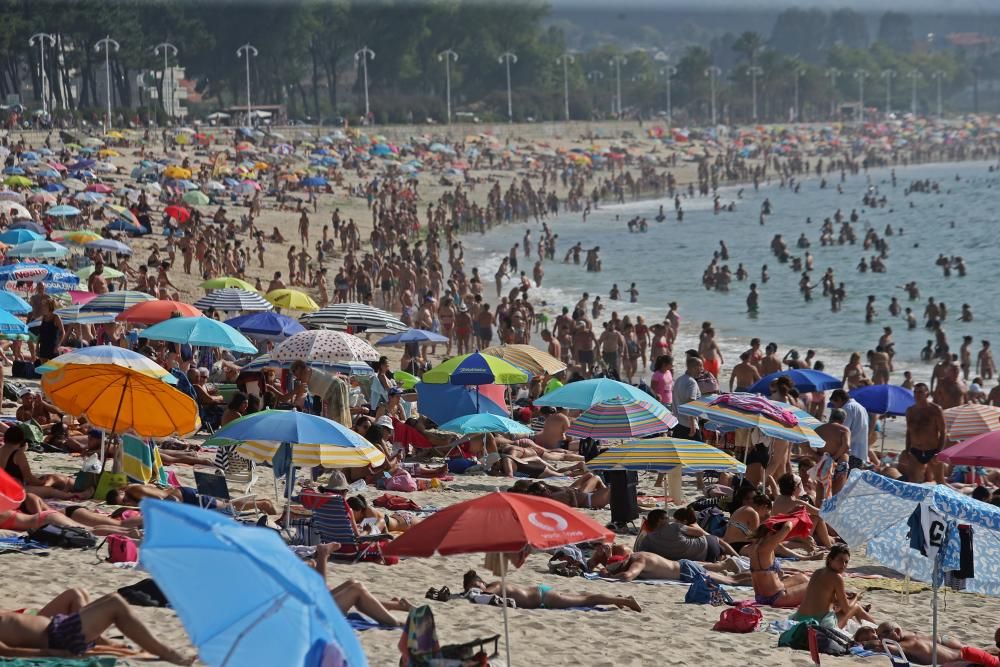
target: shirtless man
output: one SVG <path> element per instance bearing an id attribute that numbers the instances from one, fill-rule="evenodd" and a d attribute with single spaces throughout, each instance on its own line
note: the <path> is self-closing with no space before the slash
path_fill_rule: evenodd
<path id="1" fill-rule="evenodd" d="M 542 329 L 541 334 L 542 340 L 547 343 L 547 352 L 556 359 L 562 359 L 562 347 L 558 339 L 552 335 L 552 333 L 547 329 Z"/>
<path id="2" fill-rule="evenodd" d="M 529 586 L 519 586 L 506 584 L 506 597 L 514 601 L 519 609 L 563 609 L 607 605 L 612 605 L 622 609 L 627 608 L 641 613 L 642 608 L 633 596 L 617 596 L 601 594 L 569 594 L 557 592 L 547 585 Z M 500 580 L 487 584 L 475 571 L 471 570 L 463 576 L 463 590 L 467 592 L 475 588 L 485 594 L 498 595 L 502 593 Z"/>
<path id="3" fill-rule="evenodd" d="M 584 320 L 576 323 L 576 327 L 572 337 L 572 345 L 575 359 L 582 368 L 586 376 L 590 376 L 596 367 L 595 349 L 597 345 L 597 340 L 592 331 Z"/>
<path id="4" fill-rule="evenodd" d="M 105 630 L 114 625 L 124 635 L 145 651 L 173 664 L 189 665 L 194 663 L 196 656 L 184 655 L 160 642 L 135 614 L 130 605 L 119 595 L 115 593 L 101 598 L 70 614 L 57 614 L 53 617 L 9 612 L 0 612 L 0 656 L 13 658 L 60 657 L 80 656 L 100 639 Z"/>
<path id="5" fill-rule="evenodd" d="M 677 561 L 671 560 L 651 552 L 633 552 L 623 559 L 604 565 L 600 568 L 608 576 L 625 581 L 632 581 L 636 579 L 657 579 L 679 581 L 685 583 L 692 583 L 699 574 L 718 584 L 733 585 L 744 585 L 749 582 L 750 574 L 746 573 L 732 577 L 721 573 L 726 571 L 726 563 L 700 563 L 684 559 Z M 600 545 L 594 555 L 596 562 L 607 563 L 608 557 L 601 558 L 600 552 L 606 552 L 610 555 L 610 545 Z"/>
<path id="6" fill-rule="evenodd" d="M 844 424 L 846 420 L 846 414 L 842 409 L 836 408 L 831 411 L 828 422 L 815 428 L 816 433 L 824 440 L 824 447 L 817 452 L 819 458 L 817 474 L 818 481 L 817 500 L 817 505 L 821 506 L 825 498 L 838 493 L 846 483 L 849 471 L 850 431 Z"/>
<path id="7" fill-rule="evenodd" d="M 822 626 L 835 629 L 843 628 L 851 618 L 873 622 L 873 618 L 863 609 L 856 596 L 853 600 L 848 598 L 843 577 L 850 560 L 850 550 L 845 544 L 835 544 L 827 555 L 825 567 L 816 570 L 811 576 L 802 602 L 791 619 L 801 621 L 814 620 Z"/>
<path id="8" fill-rule="evenodd" d="M 307 246 L 309 239 L 309 219 L 305 210 L 302 210 L 300 217 L 298 227 L 301 241 L 304 246 Z"/>
<path id="9" fill-rule="evenodd" d="M 933 661 L 933 644 L 932 637 L 902 630 L 898 624 L 887 621 L 880 624 L 876 631 L 878 640 L 890 639 L 897 642 L 911 661 L 917 664 L 930 665 Z M 941 637 L 937 643 L 937 663 L 967 662 L 977 665 L 987 665 L 993 667 L 1000 664 L 1000 659 L 978 648 L 965 646 L 952 638 Z M 881 650 L 881 641 L 871 643 L 876 645 L 875 650 Z M 870 642 L 864 642 L 867 648 Z"/>
<path id="10" fill-rule="evenodd" d="M 622 354 L 625 348 L 625 340 L 621 333 L 612 327 L 611 323 L 606 322 L 604 326 L 604 331 L 596 343 L 602 359 L 608 368 L 614 371 L 615 375 L 620 375 Z"/>
<path id="11" fill-rule="evenodd" d="M 759 369 L 761 377 L 779 372 L 783 369 L 781 360 L 777 356 L 777 345 L 769 342 L 765 349 L 765 356 L 760 360 Z"/>
<path id="12" fill-rule="evenodd" d="M 98 295 L 108 293 L 108 288 L 107 281 L 103 274 L 104 268 L 104 262 L 97 262 L 94 267 L 94 271 L 88 279 L 88 290 L 93 293 Z"/>
<path id="13" fill-rule="evenodd" d="M 936 460 L 936 456 L 946 445 L 946 428 L 942 408 L 929 400 L 929 390 L 925 383 L 918 383 L 913 387 L 915 403 L 906 411 L 906 449 L 903 454 L 906 463 L 901 462 L 908 480 L 917 483 L 923 483 L 926 479 L 929 466 L 932 479 L 937 483 L 944 483 L 943 465 Z"/>
<path id="14" fill-rule="evenodd" d="M 729 383 L 730 391 L 745 392 L 755 383 L 761 378 L 760 374 L 756 367 L 751 363 L 751 358 L 752 352 L 748 350 L 740 354 L 740 362 L 733 368 Z"/>
<path id="15" fill-rule="evenodd" d="M 542 430 L 533 437 L 535 443 L 548 451 L 542 457 L 551 460 L 576 461 L 584 460 L 583 456 L 569 453 L 571 449 L 578 450 L 578 442 L 564 448 L 563 444 L 567 444 L 566 432 L 570 426 L 570 420 L 566 415 L 558 412 L 548 415 L 544 423 Z M 558 453 L 564 454 L 558 458 L 551 456 Z"/>

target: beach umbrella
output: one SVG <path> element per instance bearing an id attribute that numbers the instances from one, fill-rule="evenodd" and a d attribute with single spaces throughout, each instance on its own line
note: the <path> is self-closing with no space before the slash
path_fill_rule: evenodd
<path id="1" fill-rule="evenodd" d="M 374 376 L 375 372 L 368 363 L 355 361 L 342 361 L 329 363 L 310 362 L 310 367 L 319 368 L 344 375 L 365 376 Z M 285 361 L 280 362 L 272 359 L 270 355 L 259 355 L 241 368 L 246 371 L 259 371 L 265 368 L 288 368 L 295 362 Z"/>
<path id="2" fill-rule="evenodd" d="M 638 438 L 665 432 L 677 424 L 677 419 L 658 401 L 642 401 L 626 397 L 614 397 L 593 405 L 574 420 L 567 432 L 571 437 L 600 440 Z"/>
<path id="3" fill-rule="evenodd" d="M 387 346 L 414 343 L 448 343 L 448 338 L 434 332 L 418 329 L 408 329 L 407 331 L 386 336 L 375 343 L 376 346 Z"/>
<path id="4" fill-rule="evenodd" d="M 763 435 L 792 442 L 803 442 L 817 448 L 824 447 L 825 441 L 815 432 L 814 427 L 820 425 L 820 421 L 800 410 L 789 410 L 792 406 L 776 401 L 769 401 L 772 405 L 781 409 L 791 411 L 795 416 L 798 424 L 790 425 L 781 423 L 760 412 L 753 412 L 737 409 L 721 403 L 714 403 L 719 397 L 713 396 L 692 401 L 678 406 L 677 411 L 679 415 L 691 416 L 710 420 L 710 430 L 736 430 L 742 428 L 758 428 Z"/>
<path id="5" fill-rule="evenodd" d="M 188 191 L 182 197 L 182 201 L 187 204 L 197 206 L 207 206 L 210 202 L 209 197 L 200 191 Z"/>
<path id="6" fill-rule="evenodd" d="M 937 638 L 937 593 L 945 571 L 960 569 L 962 548 L 958 524 L 971 526 L 971 547 L 975 576 L 964 580 L 966 591 L 996 596 L 1000 594 L 1000 508 L 970 498 L 944 485 L 911 484 L 885 477 L 873 471 L 853 470 L 842 490 L 824 502 L 820 516 L 851 546 L 864 545 L 867 557 L 913 579 L 931 583 L 933 590 L 932 638 Z M 934 558 L 924 555 L 928 547 L 933 547 Z M 914 524 L 921 528 L 914 531 Z"/>
<path id="7" fill-rule="evenodd" d="M 147 230 L 137 224 L 128 221 L 124 219 L 118 218 L 107 225 L 107 229 L 111 231 L 117 231 L 126 233 L 132 235 L 142 235 L 148 232 Z"/>
<path id="8" fill-rule="evenodd" d="M 311 297 L 301 291 L 290 289 L 279 289 L 268 292 L 264 297 L 271 304 L 276 307 L 310 313 L 318 311 L 319 307 Z"/>
<path id="9" fill-rule="evenodd" d="M 113 313 L 81 313 L 79 304 L 69 307 L 56 310 L 55 312 L 60 318 L 64 325 L 90 325 L 115 322 Z M 28 324 L 29 328 L 36 328 L 41 325 L 42 319 L 36 319 Z M 41 372 L 37 368 L 36 372 Z"/>
<path id="10" fill-rule="evenodd" d="M 389 543 L 383 550 L 384 555 L 419 557 L 443 556 L 472 553 L 516 553 L 528 548 L 545 550 L 587 542 L 611 542 L 615 534 L 594 520 L 554 500 L 536 496 L 496 492 L 470 500 L 454 504 L 435 513 Z M 501 582 L 507 665 L 511 665 L 506 596 L 506 558 L 501 558 Z"/>
<path id="11" fill-rule="evenodd" d="M 235 277 L 225 276 L 207 280 L 199 285 L 200 288 L 214 290 L 228 288 L 237 288 L 251 292 L 255 291 L 254 286 L 247 282 Z"/>
<path id="12" fill-rule="evenodd" d="M 869 412 L 874 414 L 900 416 L 905 415 L 908 408 L 914 404 L 913 391 L 900 386 L 887 384 L 862 386 L 851 391 L 850 396 Z"/>
<path id="13" fill-rule="evenodd" d="M 419 413 L 438 424 L 448 422 L 462 416 L 480 413 L 487 413 L 505 417 L 510 416 L 505 397 L 505 386 L 495 384 L 478 385 L 474 387 L 448 384 L 428 384 L 414 377 L 414 384 L 410 386 L 416 390 L 418 399 L 417 404 Z M 394 379 L 399 380 L 397 371 L 394 375 Z"/>
<path id="14" fill-rule="evenodd" d="M 174 436 L 185 437 L 195 432 L 200 426 L 198 406 L 191 397 L 159 379 L 138 371 L 111 364 L 72 364 L 64 365 L 42 376 L 42 388 L 49 400 L 59 409 L 75 417 L 85 417 L 90 426 L 112 433 L 130 432 L 140 437 L 159 438 Z"/>
<path id="15" fill-rule="evenodd" d="M 176 384 L 177 380 L 169 371 L 145 356 L 128 349 L 110 345 L 98 345 L 77 349 L 49 360 L 36 368 L 37 373 L 44 374 L 71 364 L 76 366 L 91 365 L 113 365 L 147 375 L 160 380 L 169 384 Z"/>
<path id="16" fill-rule="evenodd" d="M 49 273 L 48 267 L 44 265 L 24 262 L 15 264 L 0 265 L 0 281 L 21 281 L 38 282 L 43 280 Z"/>
<path id="17" fill-rule="evenodd" d="M 106 195 L 92 191 L 86 191 L 75 195 L 73 199 L 80 202 L 91 203 L 103 203 L 106 199 Z"/>
<path id="18" fill-rule="evenodd" d="M 572 382 L 548 393 L 534 401 L 535 406 L 550 406 L 581 410 L 585 410 L 598 403 L 616 397 L 627 397 L 646 402 L 657 401 L 654 397 L 631 385 L 607 378 L 594 379 Z"/>
<path id="19" fill-rule="evenodd" d="M 366 667 L 367 661 L 355 635 L 334 602 L 322 578 L 293 553 L 274 530 L 243 525 L 218 512 L 176 503 L 147 499 L 140 504 L 145 530 L 140 558 L 140 568 L 150 573 L 176 612 L 197 649 L 201 661 L 212 667 L 231 665 L 328 665 Z"/>
<path id="20" fill-rule="evenodd" d="M 285 340 L 272 351 L 272 358 L 280 362 L 300 360 L 330 364 L 346 361 L 377 361 L 380 355 L 370 344 L 360 338 L 343 332 L 328 330 L 312 330 L 298 333 Z"/>
<path id="21" fill-rule="evenodd" d="M 44 236 L 33 231 L 25 229 L 10 229 L 0 234 L 0 242 L 10 245 L 17 245 L 31 241 L 44 240 Z"/>
<path id="22" fill-rule="evenodd" d="M 319 177 L 306 177 L 300 181 L 301 185 L 309 187 L 321 187 L 326 186 L 328 182 L 325 178 Z"/>
<path id="23" fill-rule="evenodd" d="M 769 374 L 759 380 L 746 391 L 749 393 L 770 394 L 770 384 L 779 377 L 786 376 L 791 380 L 795 388 L 801 392 L 815 392 L 841 388 L 843 384 L 842 380 L 821 371 L 806 369 L 790 369 Z"/>
<path id="24" fill-rule="evenodd" d="M 127 255 L 131 255 L 133 251 L 129 246 L 122 242 L 112 239 L 101 239 L 84 244 L 87 248 L 104 251 L 112 252 L 116 254 Z"/>
<path id="25" fill-rule="evenodd" d="M 491 384 L 511 385 L 528 383 L 528 375 L 505 360 L 475 352 L 470 354 L 453 357 L 427 372 L 422 377 L 423 382 L 430 384 L 478 385 Z"/>
<path id="26" fill-rule="evenodd" d="M 175 165 L 167 166 L 163 173 L 164 177 L 171 179 L 190 179 L 192 176 L 192 172 L 188 169 Z"/>
<path id="27" fill-rule="evenodd" d="M 220 289 L 216 289 L 195 302 L 195 306 L 206 310 L 210 308 L 225 311 L 268 311 L 273 309 L 272 305 L 257 293 L 235 287 L 229 287 Z"/>
<path id="28" fill-rule="evenodd" d="M 103 183 L 93 183 L 88 185 L 85 191 L 88 192 L 103 194 L 109 194 L 113 193 L 113 189 L 109 186 Z"/>
<path id="29" fill-rule="evenodd" d="M 20 203 L 25 201 L 25 196 L 23 193 L 9 190 L 0 190 L 0 201 L 9 201 L 16 202 Z"/>
<path id="30" fill-rule="evenodd" d="M 30 220 L 31 216 L 30 212 L 20 203 L 12 201 L 0 201 L 0 211 L 6 214 L 10 218 L 24 218 Z"/>
<path id="31" fill-rule="evenodd" d="M 958 444 L 946 448 L 937 455 L 937 460 L 956 465 L 962 465 L 995 468 L 1000 468 L 1000 431 L 990 431 L 965 440 Z"/>
<path id="32" fill-rule="evenodd" d="M 675 468 L 680 468 L 687 473 L 714 471 L 729 471 L 741 473 L 745 472 L 745 465 L 721 450 L 701 442 L 674 438 L 654 438 L 629 441 L 606 450 L 588 462 L 588 468 L 594 470 L 625 470 L 665 472 Z"/>
<path id="33" fill-rule="evenodd" d="M 182 223 L 187 222 L 190 218 L 191 214 L 190 210 L 180 206 L 172 205 L 164 208 L 164 213 L 170 217 Z"/>
<path id="34" fill-rule="evenodd" d="M 28 330 L 26 324 L 11 313 L 5 310 L 0 310 L 0 334 L 7 335 L 16 335 L 27 334 Z"/>
<path id="35" fill-rule="evenodd" d="M 66 247 L 51 241 L 41 240 L 32 240 L 12 246 L 7 252 L 7 256 L 18 257 L 56 258 L 65 256 L 69 251 Z"/>
<path id="36" fill-rule="evenodd" d="M 488 433 L 501 433 L 522 436 L 529 436 L 534 433 L 531 428 L 504 416 L 490 413 L 476 413 L 457 417 L 438 426 L 438 430 L 464 435 Z"/>
<path id="37" fill-rule="evenodd" d="M 78 245 L 84 245 L 87 243 L 94 241 L 101 240 L 103 237 L 99 234 L 90 230 L 79 230 L 64 233 L 58 240 L 71 243 Z"/>
<path id="38" fill-rule="evenodd" d="M 179 313 L 183 317 L 196 317 L 204 315 L 197 307 L 182 302 L 170 300 L 151 300 L 135 304 L 124 310 L 116 317 L 117 321 L 149 325 L 155 324 L 174 317 L 174 313 Z M 93 301 L 86 306 L 92 305 Z"/>
<path id="39" fill-rule="evenodd" d="M 87 291 L 73 290 L 69 290 L 67 293 L 74 305 L 82 305 L 87 303 L 97 297 L 98 295 L 95 293 Z"/>
<path id="40" fill-rule="evenodd" d="M 14 315 L 20 315 L 30 313 L 32 309 L 29 303 L 15 293 L 4 290 L 0 292 L 0 309 Z"/>
<path id="41" fill-rule="evenodd" d="M 8 226 L 8 229 L 16 230 L 17 229 L 23 229 L 35 232 L 43 237 L 47 234 L 46 228 L 40 224 L 30 220 L 18 220 Z"/>
<path id="42" fill-rule="evenodd" d="M 1000 408 L 979 404 L 971 403 L 943 410 L 945 421 L 946 431 L 950 440 L 960 441 L 989 432 L 1000 430 Z"/>
<path id="43" fill-rule="evenodd" d="M 143 292 L 131 291 L 117 291 L 102 294 L 81 307 L 81 311 L 86 312 L 114 312 L 119 313 L 124 311 L 134 305 L 141 303 L 155 300 L 155 297 Z"/>
<path id="44" fill-rule="evenodd" d="M 256 354 L 258 350 L 243 334 L 226 324 L 200 315 L 199 317 L 189 317 L 171 318 L 149 327 L 142 334 L 143 338 L 189 344 L 193 346 L 217 347 L 247 354 Z"/>
<path id="45" fill-rule="evenodd" d="M 22 175 L 10 175 L 5 178 L 3 182 L 6 185 L 14 187 L 29 187 L 32 185 L 32 181 L 28 178 Z"/>
<path id="46" fill-rule="evenodd" d="M 67 178 L 62 181 L 62 184 L 69 190 L 77 191 L 77 192 L 85 190 L 87 185 L 85 182 L 77 178 L 71 178 Z"/>
<path id="47" fill-rule="evenodd" d="M 102 274 L 106 279 L 116 279 L 124 277 L 124 273 L 116 269 L 106 266 L 103 267 Z M 78 270 L 75 275 L 82 280 L 89 280 L 89 277 L 95 272 L 95 265 L 91 265 Z"/>
<path id="48" fill-rule="evenodd" d="M 306 330 L 297 320 L 290 317 L 269 311 L 248 314 L 230 319 L 225 322 L 245 335 L 264 340 L 279 341 Z"/>
<path id="49" fill-rule="evenodd" d="M 303 323 L 309 325 L 320 325 L 342 330 L 350 329 L 355 332 L 362 331 L 393 333 L 402 332 L 409 328 L 400 320 L 392 314 L 378 308 L 364 304 L 354 303 L 328 305 L 302 318 Z"/>
<path id="50" fill-rule="evenodd" d="M 392 376 L 399 386 L 408 391 L 413 391 L 420 381 L 418 377 L 405 371 L 398 370 L 393 372 Z M 428 385 L 426 386 L 437 388 L 446 387 L 450 388 L 454 386 L 451 385 Z M 418 408 L 421 414 L 425 413 Z M 508 414 L 505 410 L 503 414 Z"/>
<path id="51" fill-rule="evenodd" d="M 536 375 L 548 374 L 553 375 L 566 369 L 566 364 L 547 353 L 531 345 L 517 344 L 494 346 L 482 350 L 483 353 L 503 359 L 515 365 Z"/>

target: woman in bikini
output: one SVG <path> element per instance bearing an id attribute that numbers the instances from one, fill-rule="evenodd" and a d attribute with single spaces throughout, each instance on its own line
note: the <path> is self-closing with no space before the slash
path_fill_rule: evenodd
<path id="1" fill-rule="evenodd" d="M 856 352 L 851 354 L 849 362 L 844 368 L 843 381 L 846 384 L 849 391 L 859 387 L 864 379 L 867 379 L 861 360 L 861 355 Z"/>
<path id="2" fill-rule="evenodd" d="M 592 473 L 586 473 L 574 481 L 569 487 L 554 486 L 540 481 L 532 482 L 524 488 L 523 493 L 549 498 L 575 508 L 594 509 L 600 509 L 606 507 L 610 502 L 610 489 L 606 487 L 601 479 Z M 510 491 L 515 491 L 517 484 Z"/>
<path id="3" fill-rule="evenodd" d="M 776 551 L 785 540 L 792 529 L 792 523 L 786 522 L 776 526 L 762 525 L 758 527 L 753 536 L 754 540 L 746 549 L 750 562 L 750 572 L 755 594 L 755 600 L 758 605 L 776 607 L 797 607 L 804 598 L 809 579 L 806 575 L 798 572 L 784 572 L 776 560 Z"/>
<path id="4" fill-rule="evenodd" d="M 27 442 L 21 427 L 10 427 L 3 435 L 3 444 L 0 448 L 0 467 L 9 475 L 21 483 L 28 493 L 32 493 L 42 498 L 63 500 L 79 498 L 83 495 L 72 492 L 73 480 L 64 475 L 45 475 L 38 477 L 33 474 L 25 452 L 27 448 Z"/>
<path id="5" fill-rule="evenodd" d="M 403 510 L 392 512 L 385 512 L 370 506 L 364 496 L 354 496 L 347 499 L 347 503 L 352 512 L 355 522 L 359 524 L 366 519 L 375 519 L 377 532 L 384 533 L 388 532 L 395 533 L 405 532 L 416 524 L 420 523 L 422 519 L 412 512 Z"/>

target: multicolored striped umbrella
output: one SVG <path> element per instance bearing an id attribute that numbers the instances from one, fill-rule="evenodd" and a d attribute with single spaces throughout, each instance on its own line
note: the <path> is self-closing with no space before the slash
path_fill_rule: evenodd
<path id="1" fill-rule="evenodd" d="M 990 432 L 1000 430 L 1000 408 L 979 404 L 967 404 L 943 410 L 945 420 L 946 430 L 949 439 L 959 441 Z"/>
<path id="2" fill-rule="evenodd" d="M 216 288 L 210 293 L 194 302 L 197 308 L 204 310 L 211 308 L 224 311 L 244 311 L 248 312 L 267 311 L 273 310 L 273 306 L 257 293 L 236 287 Z"/>
<path id="3" fill-rule="evenodd" d="M 745 472 L 745 465 L 723 451 L 701 442 L 671 438 L 654 438 L 654 439 L 630 441 L 608 449 L 587 463 L 590 470 L 627 470 L 664 472 L 680 466 L 685 473 L 712 471 L 732 471 L 741 473 Z"/>
<path id="4" fill-rule="evenodd" d="M 113 365 L 132 370 L 145 375 L 159 379 L 169 384 L 176 384 L 177 380 L 169 371 L 145 356 L 125 348 L 111 345 L 97 345 L 78 349 L 56 357 L 37 367 L 36 372 L 43 374 L 56 370 L 70 364 L 77 365 Z"/>
<path id="5" fill-rule="evenodd" d="M 80 307 L 82 312 L 113 312 L 120 313 L 137 304 L 155 300 L 155 297 L 143 292 L 133 291 L 118 291 L 102 294 Z"/>
<path id="6" fill-rule="evenodd" d="M 666 432 L 677 423 L 677 419 L 659 403 L 655 401 L 640 401 L 633 398 L 615 397 L 594 405 L 580 415 L 572 424 L 566 433 L 572 437 L 602 440 L 638 438 Z"/>
<path id="7" fill-rule="evenodd" d="M 544 373 L 555 374 L 564 370 L 568 367 L 558 359 L 547 353 L 531 345 L 517 344 L 496 346 L 485 349 L 483 353 L 505 360 L 536 375 L 540 375 Z"/>
<path id="8" fill-rule="evenodd" d="M 385 455 L 371 443 L 364 445 L 346 446 L 327 444 L 291 444 L 292 464 L 297 467 L 308 468 L 319 466 L 330 468 L 365 467 L 382 465 L 385 461 Z M 282 443 L 270 441 L 247 441 L 239 444 L 236 450 L 240 455 L 258 462 L 271 462 Z"/>
<path id="9" fill-rule="evenodd" d="M 711 399 L 700 399 L 678 406 L 678 412 L 683 415 L 707 419 L 716 427 L 711 430 L 730 430 L 742 428 L 758 428 L 764 435 L 792 442 L 804 442 L 814 447 L 823 447 L 825 443 L 821 437 L 814 432 L 814 427 L 820 425 L 819 421 L 807 413 L 787 404 L 775 401 L 771 403 L 784 409 L 791 409 L 798 419 L 797 426 L 786 426 L 759 413 L 746 412 L 722 405 L 709 405 Z"/>

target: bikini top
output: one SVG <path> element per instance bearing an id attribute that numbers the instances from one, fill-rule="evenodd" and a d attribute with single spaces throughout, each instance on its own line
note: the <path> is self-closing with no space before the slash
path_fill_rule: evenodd
<path id="1" fill-rule="evenodd" d="M 4 465 L 3 470 L 13 478 L 23 483 L 24 479 L 20 467 L 14 459 L 16 451 L 11 454 Z"/>
<path id="2" fill-rule="evenodd" d="M 775 560 L 769 567 L 765 568 L 757 568 L 755 569 L 752 565 L 752 558 L 751 562 L 750 573 L 759 572 L 773 572 L 781 576 L 783 573 L 780 564 Z M 759 556 L 759 548 L 758 550 L 758 558 Z"/>

